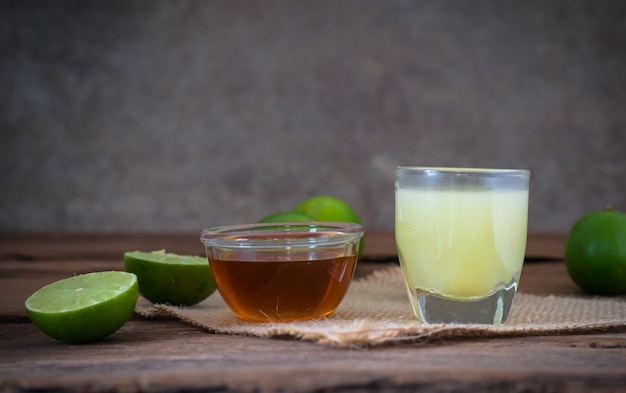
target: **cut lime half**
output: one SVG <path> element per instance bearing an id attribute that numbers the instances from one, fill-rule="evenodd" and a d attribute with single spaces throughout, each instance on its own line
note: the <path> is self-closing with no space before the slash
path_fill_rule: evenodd
<path id="1" fill-rule="evenodd" d="M 125 267 L 126 271 L 136 274 L 139 282 L 139 291 L 142 296 L 154 303 L 168 304 L 178 306 L 190 306 L 198 303 L 205 299 L 215 291 L 216 285 L 208 261 L 206 257 L 173 254 L 162 250 L 150 252 L 134 251 L 124 253 Z"/>
<path id="2" fill-rule="evenodd" d="M 133 274 L 117 271 L 108 271 L 83 274 L 68 278 L 46 285 L 31 295 L 25 302 L 26 311 L 35 325 L 47 335 L 58 340 L 69 343 L 78 344 L 91 342 L 99 340 L 115 332 L 126 322 L 133 312 L 138 296 L 138 284 L 137 277 Z"/>

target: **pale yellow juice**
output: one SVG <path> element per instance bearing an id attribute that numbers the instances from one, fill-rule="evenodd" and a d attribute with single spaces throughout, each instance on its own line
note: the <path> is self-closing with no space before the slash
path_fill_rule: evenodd
<path id="1" fill-rule="evenodd" d="M 434 293 L 447 298 L 463 299 L 482 298 L 492 294 L 497 288 L 516 280 L 521 272 L 526 247 L 527 233 L 528 190 L 481 190 L 473 189 L 451 190 L 419 190 L 407 188 L 396 190 L 396 242 L 407 285 L 412 290 Z"/>

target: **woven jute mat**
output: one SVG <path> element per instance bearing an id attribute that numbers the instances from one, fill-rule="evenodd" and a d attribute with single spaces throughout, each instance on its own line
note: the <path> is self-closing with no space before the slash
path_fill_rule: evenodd
<path id="1" fill-rule="evenodd" d="M 334 314 L 326 318 L 309 321 L 282 323 L 264 323 L 246 322 L 233 315 L 217 292 L 201 303 L 192 307 L 177 307 L 161 304 L 137 306 L 136 313 L 147 318 L 174 318 L 212 333 L 232 334 L 300 339 L 338 347 L 364 347 L 422 341 L 437 338 L 497 337 L 539 335 L 576 334 L 626 329 L 626 299 L 622 297 L 601 298 L 597 297 L 574 297 L 540 296 L 517 292 L 507 323 L 499 326 L 447 324 L 429 325 L 420 323 L 414 315 L 406 294 L 400 268 L 394 267 L 385 270 L 378 271 L 363 279 L 354 281 L 342 303 Z"/>

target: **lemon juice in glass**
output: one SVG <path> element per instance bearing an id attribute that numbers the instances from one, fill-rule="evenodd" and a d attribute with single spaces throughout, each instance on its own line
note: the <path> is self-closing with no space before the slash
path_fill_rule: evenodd
<path id="1" fill-rule="evenodd" d="M 396 171 L 395 198 L 395 233 L 397 249 L 410 302 L 418 319 L 425 323 L 502 324 L 508 317 L 521 273 L 526 247 L 527 233 L 529 170 L 457 168 L 398 167 Z"/>

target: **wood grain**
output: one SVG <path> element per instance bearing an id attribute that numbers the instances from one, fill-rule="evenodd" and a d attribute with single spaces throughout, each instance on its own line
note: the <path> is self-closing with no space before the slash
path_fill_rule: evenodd
<path id="1" fill-rule="evenodd" d="M 190 391 L 318 391 L 341 392 L 396 391 L 467 392 L 484 391 L 539 392 L 623 392 L 626 388 L 626 330 L 602 334 L 451 340 L 428 340 L 418 343 L 367 349 L 337 349 L 291 339 L 267 339 L 252 337 L 210 334 L 177 321 L 143 320 L 135 316 L 117 332 L 101 342 L 81 346 L 63 344 L 45 336 L 30 322 L 23 309 L 23 302 L 28 295 L 45 283 L 83 272 L 123 268 L 121 253 L 127 250 L 164 248 L 185 254 L 198 249 L 193 236 L 160 234 L 6 235 L 0 235 L 0 391 L 91 391 L 95 392 Z M 547 295 L 582 294 L 569 278 L 559 257 L 565 238 L 559 235 L 529 235 L 529 248 L 536 256 L 524 265 L 519 291 Z M 369 234 L 368 259 L 358 265 L 357 278 L 397 262 L 392 233 Z"/>
<path id="2" fill-rule="evenodd" d="M 114 233 L 104 234 L 82 233 L 71 234 L 57 233 L 19 234 L 6 233 L 0 235 L 0 260 L 18 260 L 27 261 L 43 259 L 49 260 L 62 259 L 121 259 L 123 252 L 136 250 L 147 251 L 164 249 L 176 253 L 204 255 L 204 248 L 200 241 L 200 233 Z M 526 257 L 530 259 L 562 259 L 564 251 L 566 236 L 558 233 L 530 233 L 528 237 Z M 363 250 L 362 261 L 384 261 L 398 259 L 393 231 L 367 231 Z"/>
<path id="3" fill-rule="evenodd" d="M 70 346 L 58 343 L 45 337 L 30 324 L 3 324 L 0 337 L 4 344 L 0 350 L 0 376 L 5 390 L 71 390 L 124 391 L 169 390 L 306 391 L 375 391 L 419 388 L 429 391 L 481 391 L 485 390 L 534 392 L 557 391 L 620 391 L 626 382 L 626 345 L 622 334 L 425 342 L 418 344 L 363 350 L 339 350 L 298 341 L 207 334 L 173 321 L 131 321 L 114 335 L 102 342 L 84 346 Z"/>

